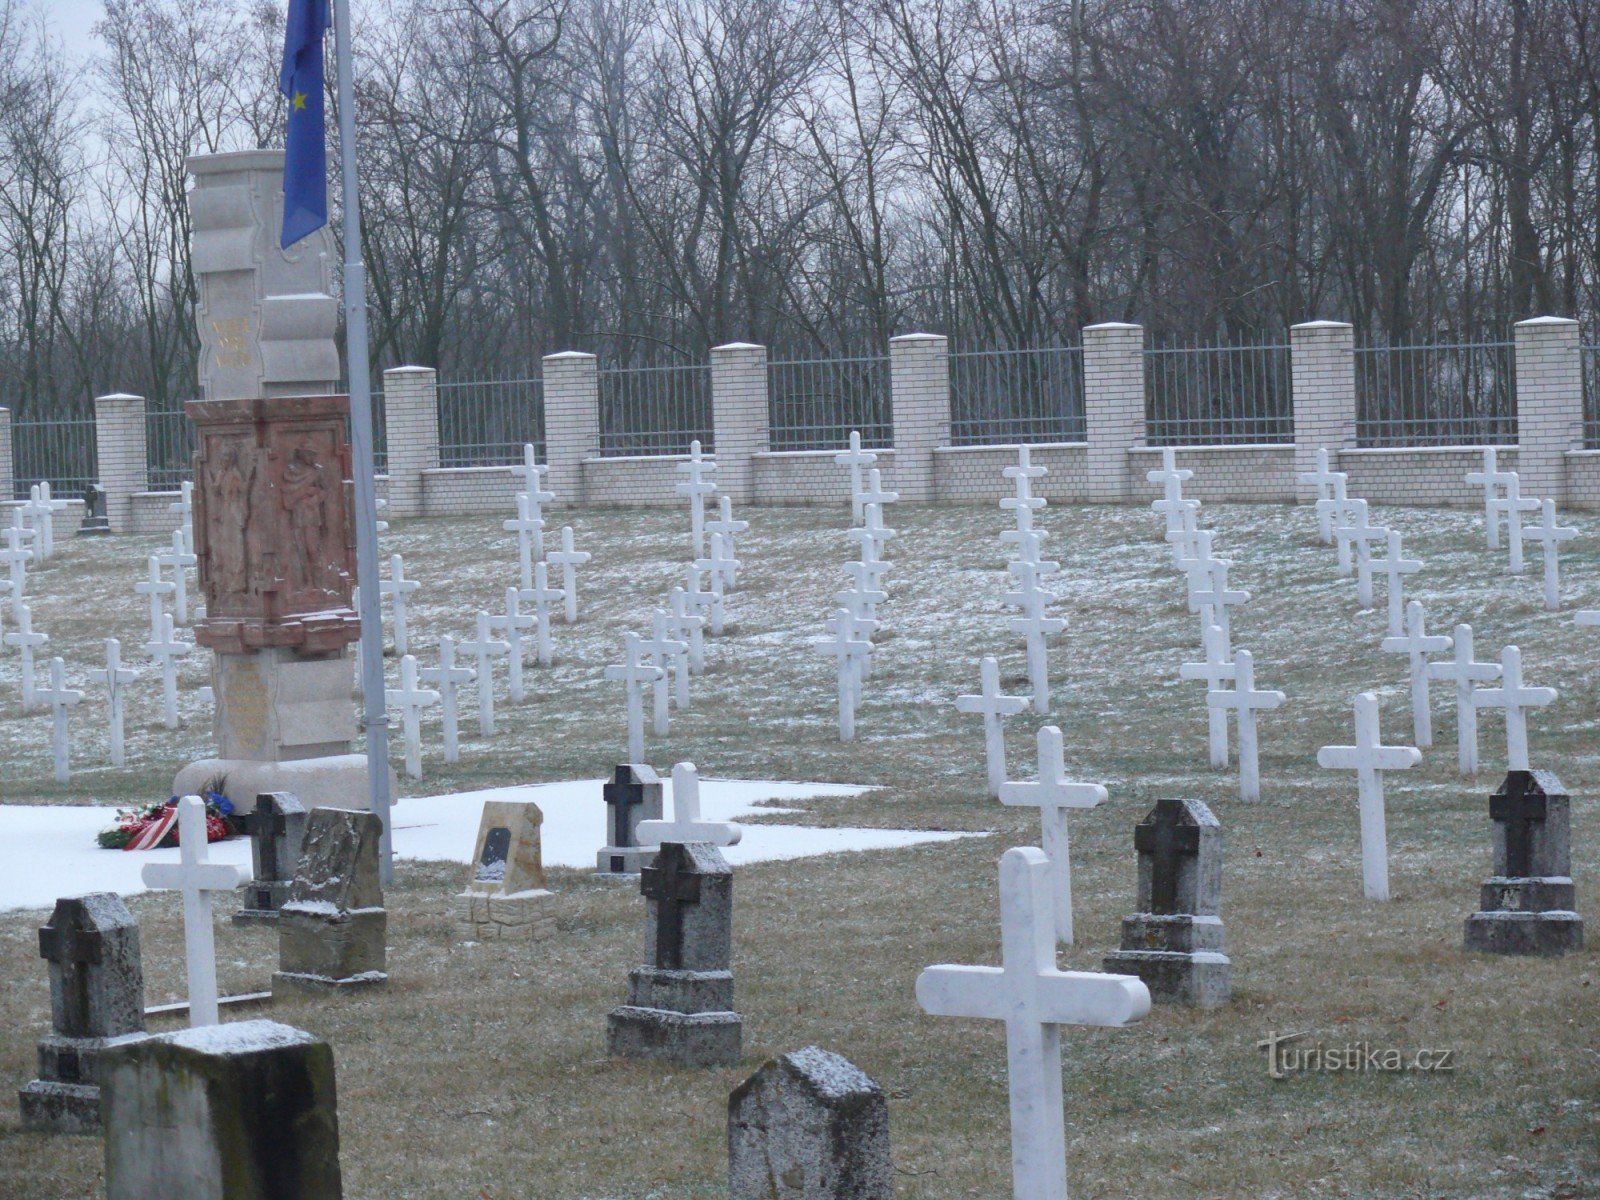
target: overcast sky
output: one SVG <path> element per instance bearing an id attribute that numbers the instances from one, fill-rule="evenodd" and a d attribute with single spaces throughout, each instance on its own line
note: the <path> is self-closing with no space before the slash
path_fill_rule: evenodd
<path id="1" fill-rule="evenodd" d="M 42 6 L 54 35 L 59 38 L 68 61 L 75 65 L 85 65 L 98 47 L 90 28 L 104 15 L 101 0 L 52 0 Z"/>

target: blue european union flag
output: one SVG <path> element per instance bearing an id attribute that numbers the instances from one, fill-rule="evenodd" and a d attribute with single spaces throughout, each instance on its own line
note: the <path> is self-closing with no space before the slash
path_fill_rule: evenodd
<path id="1" fill-rule="evenodd" d="M 327 175 L 324 106 L 323 40 L 331 24 L 328 0 L 289 0 L 284 53 L 279 87 L 288 102 L 284 178 L 284 208 L 281 245 L 285 249 L 327 223 Z"/>

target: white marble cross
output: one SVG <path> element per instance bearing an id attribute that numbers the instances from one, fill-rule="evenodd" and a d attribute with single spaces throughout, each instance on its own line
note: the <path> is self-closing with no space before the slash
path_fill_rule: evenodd
<path id="1" fill-rule="evenodd" d="M 732 822 L 711 822 L 702 819 L 699 792 L 699 777 L 694 763 L 685 761 L 673 767 L 671 788 L 672 820 L 641 820 L 636 829 L 636 841 L 639 846 L 654 846 L 669 842 L 680 843 L 702 842 L 720 846 L 737 845 L 742 836 L 742 826 Z"/>
<path id="2" fill-rule="evenodd" d="M 16 629 L 3 635 L 4 644 L 19 648 L 20 655 L 20 676 L 22 709 L 25 713 L 35 706 L 35 652 L 50 642 L 49 635 L 33 630 L 30 605 L 19 602 L 12 607 Z"/>
<path id="3" fill-rule="evenodd" d="M 1449 651 L 1453 644 L 1450 636 L 1426 634 L 1424 607 L 1420 602 L 1413 600 L 1407 605 L 1406 635 L 1384 638 L 1380 645 L 1381 651 L 1408 655 L 1415 744 L 1425 749 L 1432 746 L 1429 654 Z"/>
<path id="4" fill-rule="evenodd" d="M 1331 486 L 1332 494 L 1329 498 L 1321 498 L 1316 501 L 1315 507 L 1319 528 L 1319 535 L 1325 544 L 1336 544 L 1334 527 L 1349 504 L 1346 473 L 1340 472 L 1334 474 Z M 1347 575 L 1350 569 L 1349 546 L 1347 542 L 1337 541 L 1339 572 Z"/>
<path id="5" fill-rule="evenodd" d="M 461 687 L 475 682 L 478 674 L 473 668 L 456 665 L 455 654 L 457 647 L 454 637 L 445 635 L 440 638 L 439 647 L 440 666 L 433 668 L 424 668 L 418 673 L 420 681 L 431 685 L 437 689 L 440 697 L 443 741 L 443 761 L 451 765 L 459 760 L 458 713 L 458 692 Z"/>
<path id="6" fill-rule="evenodd" d="M 183 532 L 175 529 L 171 536 L 171 547 L 157 556 L 158 563 L 172 571 L 172 589 L 177 624 L 186 625 L 189 621 L 187 569 L 196 565 L 197 556 L 185 550 Z"/>
<path id="7" fill-rule="evenodd" d="M 741 565 L 736 556 L 736 536 L 748 530 L 749 521 L 733 519 L 731 508 L 731 497 L 722 494 L 719 498 L 718 516 L 705 522 L 706 533 L 712 538 L 712 551 L 715 558 L 718 538 L 721 540 L 723 556 L 722 560 L 727 587 L 736 586 L 736 571 Z"/>
<path id="8" fill-rule="evenodd" d="M 495 733 L 492 665 L 495 657 L 509 656 L 510 646 L 504 641 L 493 638 L 490 614 L 481 610 L 476 617 L 475 638 L 457 643 L 458 650 L 476 660 L 476 690 L 479 704 L 478 729 L 480 736 L 491 736 Z"/>
<path id="9" fill-rule="evenodd" d="M 43 563 L 53 555 L 53 541 L 49 509 L 43 504 L 39 483 L 30 487 L 28 500 L 22 503 L 18 510 L 33 536 L 32 542 L 37 561 Z"/>
<path id="10" fill-rule="evenodd" d="M 1540 543 L 1543 551 L 1543 580 L 1544 600 L 1547 611 L 1559 611 L 1560 605 L 1559 590 L 1559 543 L 1578 537 L 1578 530 L 1573 527 L 1560 527 L 1556 525 L 1555 501 L 1547 498 L 1541 501 L 1539 524 L 1527 527 L 1523 535 L 1526 539 Z"/>
<path id="11" fill-rule="evenodd" d="M 1515 476 L 1513 472 L 1499 470 L 1497 463 L 1497 448 L 1486 446 L 1483 450 L 1484 465 L 1482 471 L 1470 472 L 1464 478 L 1468 484 L 1483 486 L 1486 524 L 1487 548 L 1494 551 L 1499 545 L 1499 517 L 1496 503 L 1500 495 L 1500 489 Z"/>
<path id="12" fill-rule="evenodd" d="M 876 463 L 877 459 L 876 453 L 861 448 L 861 439 L 859 431 L 852 430 L 849 436 L 848 450 L 834 454 L 834 460 L 836 464 L 848 467 L 850 474 L 850 491 L 852 499 L 852 522 L 859 522 L 863 517 L 860 496 L 863 490 L 863 469 Z"/>
<path id="13" fill-rule="evenodd" d="M 692 610 L 705 616 L 707 632 L 712 636 L 722 635 L 726 613 L 722 594 L 714 588 L 710 591 L 701 591 L 700 586 L 701 577 L 706 571 L 699 561 L 687 565 L 687 585 L 685 589 L 686 600 Z M 629 761 L 642 761 L 636 758 Z"/>
<path id="14" fill-rule="evenodd" d="M 564 617 L 567 624 L 576 623 L 578 615 L 578 604 L 576 567 L 591 561 L 592 553 L 575 551 L 573 529 L 569 526 L 563 526 L 561 533 L 561 550 L 547 553 L 546 561 L 560 567 L 562 572 L 562 590 L 564 598 Z"/>
<path id="15" fill-rule="evenodd" d="M 1348 502 L 1347 509 L 1349 521 L 1341 527 L 1336 527 L 1336 537 L 1342 527 L 1344 540 L 1354 547 L 1358 600 L 1362 608 L 1369 609 L 1374 606 L 1372 583 L 1372 543 L 1380 541 L 1387 543 L 1388 528 L 1369 525 L 1369 506 L 1365 499 L 1356 499 Z"/>
<path id="16" fill-rule="evenodd" d="M 640 649 L 663 673 L 653 684 L 653 723 L 655 737 L 666 737 L 669 731 L 669 702 L 676 699 L 676 707 L 685 710 L 689 705 L 687 662 L 688 644 L 671 636 L 671 616 L 666 610 L 656 610 L 652 615 L 651 637 L 641 640 Z M 672 695 L 676 682 L 676 696 Z"/>
<path id="17" fill-rule="evenodd" d="M 554 494 L 543 489 L 543 482 L 548 473 L 548 466 L 538 463 L 534 443 L 525 443 L 523 447 L 523 458 L 521 463 L 510 466 L 511 473 L 520 479 L 521 490 L 529 494 L 535 516 L 542 516 L 541 505 L 555 500 Z"/>
<path id="18" fill-rule="evenodd" d="M 1009 618 L 1008 627 L 1013 634 L 1024 638 L 1034 712 L 1041 715 L 1049 714 L 1050 697 L 1047 638 L 1061 633 L 1066 627 L 1066 619 L 1047 617 L 1040 612 Z"/>
<path id="19" fill-rule="evenodd" d="M 523 632 L 537 628 L 538 620 L 535 615 L 520 612 L 520 590 L 513 586 L 505 589 L 505 613 L 491 615 L 491 629 L 503 633 L 508 649 L 508 696 L 513 703 L 520 703 L 525 697 L 523 673 Z"/>
<path id="20" fill-rule="evenodd" d="M 52 498 L 51 485 L 48 481 L 42 481 L 39 486 L 40 492 L 38 509 L 40 518 L 38 523 L 41 531 L 41 536 L 46 548 L 46 557 L 53 556 L 55 546 L 54 537 L 54 524 L 55 516 L 69 507 L 69 501 Z"/>
<path id="21" fill-rule="evenodd" d="M 2 536 L 6 543 L 6 548 L 0 551 L 0 563 L 4 563 L 8 570 L 8 603 L 14 615 L 19 604 L 23 601 L 26 588 L 27 566 L 34 558 L 34 552 L 23 544 L 23 531 L 14 525 L 4 529 Z"/>
<path id="22" fill-rule="evenodd" d="M 1174 566 L 1186 579 L 1191 587 L 1205 581 L 1209 573 L 1209 564 L 1213 559 L 1212 548 L 1214 535 L 1212 530 L 1196 528 L 1190 534 L 1181 548 L 1181 553 L 1174 556 Z"/>
<path id="23" fill-rule="evenodd" d="M 1163 500 L 1170 504 L 1182 500 L 1182 484 L 1193 477 L 1194 471 L 1176 468 L 1175 451 L 1172 447 L 1164 447 L 1161 452 L 1162 464 L 1161 469 L 1147 471 L 1146 478 L 1148 482 L 1159 484 L 1163 487 Z"/>
<path id="24" fill-rule="evenodd" d="M 105 669 L 91 669 L 86 673 L 90 681 L 105 685 L 108 702 L 109 760 L 113 766 L 123 766 L 125 761 L 124 742 L 125 715 L 124 688 L 138 677 L 138 671 L 121 665 L 120 642 L 114 638 L 107 638 L 104 642 L 106 665 Z"/>
<path id="25" fill-rule="evenodd" d="M 177 710 L 177 660 L 188 654 L 194 644 L 177 639 L 171 614 L 162 613 L 156 636 L 144 646 L 145 653 L 159 664 L 162 673 L 163 687 L 163 724 L 166 729 L 177 729 L 179 724 Z"/>
<path id="26" fill-rule="evenodd" d="M 982 714 L 985 739 L 988 793 L 992 797 L 999 797 L 1001 786 L 1006 783 L 1006 763 L 1003 724 L 1004 717 L 1024 712 L 1030 703 L 1025 697 L 1003 695 L 1000 691 L 999 661 L 991 656 L 984 656 L 980 664 L 980 694 L 959 695 L 955 701 L 958 712 Z"/>
<path id="27" fill-rule="evenodd" d="M 855 634 L 855 625 L 847 609 L 841 608 L 834 613 L 833 634 L 830 638 L 813 640 L 812 646 L 822 653 L 833 655 L 836 659 L 837 677 L 839 738 L 841 742 L 853 741 L 855 711 L 859 674 L 858 660 L 871 654 L 871 642 Z"/>
<path id="28" fill-rule="evenodd" d="M 869 623 L 876 627 L 876 606 L 887 601 L 887 594 L 880 591 L 872 591 L 854 587 L 836 592 L 834 598 L 835 605 L 846 608 L 857 623 Z"/>
<path id="29" fill-rule="evenodd" d="M 1347 498 L 1343 504 L 1332 513 L 1332 532 L 1338 549 L 1340 574 L 1348 576 L 1352 570 L 1352 545 L 1359 540 L 1365 539 L 1373 529 L 1368 522 L 1369 515 L 1367 501 L 1359 498 Z M 1386 535 L 1387 530 L 1379 530 L 1375 536 L 1381 537 Z M 1370 607 L 1370 597 L 1365 603 Z"/>
<path id="30" fill-rule="evenodd" d="M 1509 645 L 1502 649 L 1500 686 L 1496 688 L 1480 688 L 1474 692 L 1474 702 L 1477 708 L 1502 708 L 1505 712 L 1508 770 L 1530 770 L 1527 730 L 1527 709 L 1547 706 L 1559 697 L 1554 688 L 1525 686 L 1522 679 L 1520 647 Z"/>
<path id="31" fill-rule="evenodd" d="M 845 536 L 859 544 L 861 560 L 865 562 L 883 562 L 882 554 L 887 540 L 896 535 L 897 531 L 885 527 L 877 515 L 876 506 L 864 506 L 863 524 L 848 529 Z"/>
<path id="32" fill-rule="evenodd" d="M 1491 508 L 1506 515 L 1510 574 L 1519 575 L 1525 571 L 1522 514 L 1538 510 L 1541 506 L 1540 501 L 1532 497 L 1523 497 L 1520 492 L 1520 478 L 1516 472 L 1508 472 L 1504 486 L 1504 494 L 1490 502 Z"/>
<path id="33" fill-rule="evenodd" d="M 858 706 L 864 694 L 864 682 L 871 674 L 873 645 L 871 640 L 879 628 L 879 622 L 872 618 L 859 615 L 857 609 L 846 603 L 841 603 L 833 615 L 825 619 L 824 626 L 828 633 L 836 638 L 865 641 L 869 647 L 866 652 L 851 659 L 852 670 L 851 675 L 854 703 Z M 843 596 L 853 593 L 839 593 Z"/>
<path id="34" fill-rule="evenodd" d="M 442 697 L 438 691 L 419 687 L 417 663 L 414 655 L 404 654 L 400 661 L 400 687 L 385 689 L 385 701 L 388 706 L 399 708 L 401 712 L 405 754 L 405 771 L 410 778 L 417 779 L 421 777 L 421 747 L 420 718 L 423 708 L 439 703 Z"/>
<path id="35" fill-rule="evenodd" d="M 180 485 L 180 500 L 168 504 L 168 511 L 181 517 L 178 532 L 182 535 L 184 547 L 187 553 L 194 553 L 193 530 L 193 482 L 184 480 Z"/>
<path id="36" fill-rule="evenodd" d="M 1048 535 L 1048 531 L 1038 528 L 1023 531 L 1006 531 L 1001 534 L 1002 540 L 1015 541 L 1017 557 L 1011 561 L 1031 564 L 1038 576 L 1044 576 L 1056 573 L 1060 570 L 1060 562 L 1053 560 L 1043 560 L 1042 555 L 1042 543 Z"/>
<path id="37" fill-rule="evenodd" d="M 886 601 L 887 597 L 884 580 L 890 564 L 877 560 L 853 560 L 843 563 L 842 570 L 850 578 L 853 590 L 870 596 L 872 606 Z M 869 606 L 868 615 L 875 616 L 875 609 Z"/>
<path id="38" fill-rule="evenodd" d="M 50 661 L 50 688 L 36 690 L 35 699 L 51 708 L 53 724 L 52 748 L 55 782 L 65 783 L 70 782 L 69 757 L 68 718 L 69 709 L 83 701 L 83 691 L 66 688 L 64 659 L 54 656 Z"/>
<path id="39" fill-rule="evenodd" d="M 151 863 L 144 866 L 141 875 L 144 884 L 151 889 L 174 889 L 182 891 L 189 1000 L 190 1024 L 195 1027 L 219 1024 L 218 999 L 211 892 L 231 893 L 249 878 L 239 867 L 209 862 L 205 806 L 199 796 L 187 795 L 178 802 L 178 823 L 181 861 L 177 864 Z"/>
<path id="40" fill-rule="evenodd" d="M 1038 807 L 1041 813 L 1042 849 L 1051 866 L 1051 888 L 1057 940 L 1062 944 L 1072 945 L 1074 938 L 1069 836 L 1067 813 L 1069 809 L 1084 809 L 1096 807 L 1107 799 L 1108 793 L 1102 785 L 1071 781 L 1065 773 L 1062 733 L 1058 727 L 1046 725 L 1038 730 L 1036 739 L 1038 780 L 1034 782 L 1005 782 L 998 791 L 1001 803 L 1008 806 Z"/>
<path id="41" fill-rule="evenodd" d="M 1355 746 L 1332 745 L 1322 747 L 1318 753 L 1318 765 L 1326 769 L 1352 769 L 1357 772 L 1364 893 L 1369 899 L 1387 901 L 1390 897 L 1389 889 L 1385 807 L 1382 774 L 1384 770 L 1409 769 L 1421 761 L 1421 750 L 1410 746 L 1385 746 L 1381 744 L 1378 701 L 1375 693 L 1365 692 L 1355 698 Z"/>
<path id="42" fill-rule="evenodd" d="M 1232 562 L 1224 559 L 1211 559 L 1208 565 L 1208 581 L 1202 587 L 1191 587 L 1189 602 L 1191 611 L 1200 615 L 1202 623 L 1202 634 L 1207 626 L 1216 625 L 1222 630 L 1224 639 L 1231 641 L 1230 607 L 1250 601 L 1251 593 L 1242 589 L 1229 589 L 1227 582 L 1227 574 Z"/>
<path id="43" fill-rule="evenodd" d="M 716 492 L 717 486 L 707 476 L 716 470 L 716 462 L 703 456 L 700 440 L 691 441 L 690 453 L 687 461 L 676 465 L 676 472 L 686 475 L 686 479 L 677 483 L 675 487 L 676 494 L 691 499 L 691 517 L 692 556 L 697 559 L 706 558 L 706 548 L 704 534 L 705 510 L 704 505 L 706 497 Z"/>
<path id="44" fill-rule="evenodd" d="M 1325 509 L 1321 502 L 1335 500 L 1343 491 L 1335 492 L 1336 485 L 1345 483 L 1347 477 L 1344 473 L 1331 471 L 1329 467 L 1329 451 L 1324 447 L 1317 447 L 1314 452 L 1315 467 L 1312 471 L 1298 473 L 1297 482 L 1313 486 L 1317 492 L 1315 500 L 1320 539 L 1325 545 L 1332 542 L 1331 509 Z"/>
<path id="45" fill-rule="evenodd" d="M 532 586 L 521 590 L 520 599 L 534 603 L 534 614 L 536 622 L 537 658 L 540 666 L 549 667 L 553 661 L 553 633 L 552 606 L 565 597 L 564 589 L 549 587 L 547 563 L 541 561 L 534 564 Z"/>
<path id="46" fill-rule="evenodd" d="M 1001 509 L 1013 511 L 1017 531 L 1026 531 L 1033 528 L 1033 512 L 1047 506 L 1047 499 L 1031 495 L 1031 480 L 1046 473 L 1046 468 L 1032 466 L 1028 446 L 1023 445 L 1018 447 L 1019 465 L 1004 468 L 1001 474 L 1014 481 L 1016 494 L 1011 497 L 1004 497 L 998 502 Z"/>
<path id="47" fill-rule="evenodd" d="M 1234 710 L 1237 727 L 1240 765 L 1240 792 L 1242 801 L 1254 801 L 1260 798 L 1258 743 L 1256 721 L 1256 711 L 1276 709 L 1286 700 L 1283 691 L 1255 690 L 1252 653 L 1246 650 L 1236 650 L 1234 657 L 1235 686 L 1232 690 L 1208 692 L 1207 702 L 1210 707 Z"/>
<path id="48" fill-rule="evenodd" d="M 164 579 L 158 555 L 149 555 L 147 561 L 147 579 L 134 585 L 135 591 L 148 597 L 149 607 L 149 616 L 152 640 L 159 640 L 161 636 L 163 607 L 162 596 L 175 593 L 177 585 Z"/>
<path id="49" fill-rule="evenodd" d="M 395 652 L 403 657 L 409 652 L 408 621 L 408 604 L 410 594 L 420 589 L 420 582 L 406 579 L 404 575 L 402 555 L 397 553 L 390 556 L 391 579 L 379 579 L 380 599 L 386 597 L 392 602 L 392 618 Z"/>
<path id="50" fill-rule="evenodd" d="M 1210 624 L 1204 629 L 1202 639 L 1205 655 L 1205 662 L 1180 664 L 1180 678 L 1205 680 L 1208 694 L 1225 690 L 1222 684 L 1235 682 L 1235 667 L 1224 631 L 1218 625 Z M 1229 745 L 1226 709 L 1207 703 L 1210 763 L 1214 766 L 1225 767 L 1229 764 Z"/>
<path id="51" fill-rule="evenodd" d="M 1411 560 L 1403 558 L 1402 535 L 1392 529 L 1387 532 L 1386 557 L 1374 564 L 1382 569 L 1386 577 L 1388 636 L 1397 637 L 1403 634 L 1405 616 L 1404 577 L 1422 570 L 1421 560 Z"/>
<path id="52" fill-rule="evenodd" d="M 1429 679 L 1450 680 L 1455 683 L 1458 739 L 1458 765 L 1461 775 L 1471 775 L 1477 772 L 1477 719 L 1474 683 L 1499 679 L 1501 669 L 1498 663 L 1474 662 L 1473 630 L 1471 624 L 1456 625 L 1453 640 L 1454 657 L 1450 660 L 1428 663 Z"/>
<path id="53" fill-rule="evenodd" d="M 1030 846 L 1008 849 L 1000 861 L 1002 967 L 934 965 L 921 972 L 915 985 L 918 1002 L 929 1015 L 999 1020 L 1006 1024 L 1014 1200 L 1068 1200 L 1060 1043 L 1061 1025 L 1120 1026 L 1138 1021 L 1150 1012 L 1150 996 L 1145 983 L 1133 976 L 1058 970 L 1050 899 L 1050 864 L 1043 852 Z"/>
<path id="54" fill-rule="evenodd" d="M 735 586 L 738 570 L 742 564 L 732 556 L 731 539 L 724 534 L 707 529 L 707 535 L 710 551 L 709 557 L 705 561 L 715 587 L 724 593 Z M 879 529 L 888 536 L 894 536 L 893 530 L 883 530 L 880 524 Z"/>
<path id="55" fill-rule="evenodd" d="M 1182 500 L 1166 509 L 1167 529 L 1163 539 L 1171 546 L 1173 567 L 1181 571 L 1185 569 L 1184 564 L 1197 554 L 1196 542 L 1201 531 L 1198 525 L 1198 516 L 1201 506 L 1199 500 Z M 1160 510 L 1166 501 L 1157 501 L 1152 506 Z"/>
<path id="56" fill-rule="evenodd" d="M 533 588 L 533 568 L 536 561 L 544 558 L 543 533 L 544 518 L 531 515 L 531 500 L 526 492 L 517 494 L 518 518 L 502 521 L 504 530 L 517 533 L 521 587 L 525 590 Z"/>
<path id="57" fill-rule="evenodd" d="M 898 502 L 900 496 L 898 492 L 885 489 L 882 482 L 881 469 L 872 466 L 867 472 L 866 486 L 860 490 L 856 498 L 860 502 L 862 519 L 866 518 L 868 506 L 878 506 L 880 510 L 884 506 Z"/>
<path id="58" fill-rule="evenodd" d="M 704 638 L 705 618 L 689 610 L 687 592 L 681 587 L 675 586 L 669 590 L 668 600 L 670 620 L 669 631 L 673 637 L 686 643 L 688 647 L 688 667 L 691 674 L 700 674 L 705 670 L 704 651 Z"/>
<path id="59" fill-rule="evenodd" d="M 630 632 L 625 635 L 624 663 L 605 667 L 606 680 L 624 682 L 626 697 L 628 740 L 628 763 L 644 762 L 644 721 L 643 690 L 646 684 L 653 685 L 664 675 L 662 669 L 643 657 L 638 635 Z"/>

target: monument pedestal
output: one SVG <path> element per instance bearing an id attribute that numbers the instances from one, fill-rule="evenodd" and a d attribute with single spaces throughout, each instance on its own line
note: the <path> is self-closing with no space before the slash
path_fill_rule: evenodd
<path id="1" fill-rule="evenodd" d="M 553 892 L 540 888 L 512 894 L 484 893 L 469 891 L 457 895 L 454 901 L 455 931 L 457 939 L 480 942 L 503 941 L 536 941 L 550 936 L 555 932 L 556 918 Z"/>
<path id="2" fill-rule="evenodd" d="M 1464 948 L 1470 952 L 1553 957 L 1583 949 L 1583 921 L 1575 909 L 1575 890 L 1570 874 L 1570 799 L 1559 779 L 1547 771 L 1511 770 L 1490 800 L 1494 873 L 1480 888 L 1480 910 L 1467 916 L 1464 927 Z"/>
<path id="3" fill-rule="evenodd" d="M 100 1062 L 105 1051 L 145 1039 L 146 1033 L 133 1033 L 113 1038 L 71 1037 L 52 1033 L 40 1039 L 38 1046 L 39 1077 L 26 1084 L 18 1093 L 23 1128 L 27 1130 L 71 1134 L 99 1134 L 101 1127 Z"/>
<path id="4" fill-rule="evenodd" d="M 1198 1007 L 1212 1007 L 1225 1002 L 1231 996 L 1231 962 L 1223 952 L 1223 926 L 1219 916 L 1165 915 L 1143 913 L 1123 918 L 1121 948 L 1104 957 L 1104 968 L 1107 973 L 1138 976 L 1146 985 L 1154 1002 L 1178 1003 Z"/>
<path id="5" fill-rule="evenodd" d="M 730 970 L 693 971 L 640 967 L 630 971 L 628 1003 L 613 1010 L 608 1016 L 608 1052 L 611 1056 L 655 1058 L 691 1067 L 713 1067 L 737 1064 L 742 1052 L 742 1018 L 733 1008 L 733 980 Z"/>
<path id="6" fill-rule="evenodd" d="M 241 814 L 250 812 L 256 795 L 271 792 L 290 792 L 300 797 L 308 808 L 321 807 L 367 810 L 369 799 L 367 776 L 368 759 L 365 754 L 349 753 L 331 756 L 275 762 L 216 758 L 199 760 L 182 769 L 175 778 L 173 795 L 199 794 L 201 785 L 219 777 L 225 777 L 227 794 Z M 393 767 L 389 767 L 390 795 L 397 795 L 398 783 Z"/>

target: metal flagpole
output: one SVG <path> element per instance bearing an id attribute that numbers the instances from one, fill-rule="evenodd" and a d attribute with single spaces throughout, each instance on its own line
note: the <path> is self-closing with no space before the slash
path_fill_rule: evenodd
<path id="1" fill-rule="evenodd" d="M 392 821 L 388 771 L 388 727 L 384 690 L 375 485 L 364 264 L 362 259 L 353 88 L 353 58 L 349 0 L 334 0 L 334 24 L 345 253 L 343 284 L 352 440 L 358 576 L 360 587 L 361 662 L 367 744 L 370 810 L 381 819 L 380 874 L 386 884 L 393 879 Z"/>

